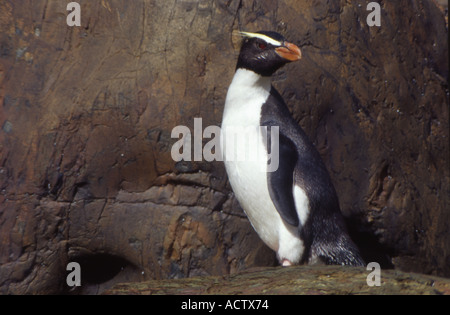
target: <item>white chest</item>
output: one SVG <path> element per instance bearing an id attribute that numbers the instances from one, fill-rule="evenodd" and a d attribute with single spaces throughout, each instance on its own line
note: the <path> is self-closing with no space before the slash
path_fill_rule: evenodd
<path id="1" fill-rule="evenodd" d="M 304 249 L 303 243 L 299 236 L 298 227 L 291 226 L 284 222 L 275 207 L 269 193 L 267 175 L 268 155 L 265 143 L 266 139 L 260 129 L 260 122 L 262 106 L 267 100 L 270 94 L 271 86 L 270 79 L 262 77 L 250 71 L 238 69 L 229 88 L 226 100 L 222 124 L 222 149 L 225 165 L 229 180 L 236 197 L 244 210 L 256 232 L 269 247 L 276 251 L 279 259 L 287 258 L 290 262 L 299 262 Z M 304 192 L 297 186 L 293 185 L 292 192 L 300 222 L 305 222 L 308 212 L 308 201 Z"/>
<path id="2" fill-rule="evenodd" d="M 222 123 L 222 136 L 224 160 L 230 183 L 237 198 L 253 226 L 265 243 L 274 250 L 278 250 L 278 233 L 274 225 L 280 224 L 281 219 L 270 198 L 267 183 L 267 151 L 260 128 L 260 120 L 261 106 L 267 99 L 270 93 L 271 84 L 269 78 L 263 78 L 247 70 L 238 70 L 228 91 Z"/>

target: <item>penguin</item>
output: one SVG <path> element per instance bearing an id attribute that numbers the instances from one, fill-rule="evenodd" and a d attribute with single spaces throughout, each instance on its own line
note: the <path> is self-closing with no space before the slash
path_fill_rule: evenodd
<path id="1" fill-rule="evenodd" d="M 229 181 L 236 198 L 239 202 L 254 229 L 265 244 L 275 251 L 280 265 L 285 266 L 300 264 L 324 264 L 365 266 L 357 247 L 349 236 L 332 181 L 318 151 L 292 116 L 282 97 L 272 85 L 271 77 L 274 72 L 286 64 L 300 60 L 302 55 L 298 46 L 287 41 L 281 34 L 271 31 L 259 31 L 255 33 L 247 32 L 240 32 L 243 39 L 234 75 L 226 96 L 222 122 L 221 148 Z M 227 131 L 238 126 L 244 131 L 253 128 L 265 128 L 266 133 L 260 132 L 249 141 L 228 141 L 239 137 L 246 138 Z M 231 153 L 249 149 L 257 151 L 258 159 L 236 159 Z M 269 171 L 269 165 L 274 156 L 270 154 L 278 150 L 278 166 Z"/>

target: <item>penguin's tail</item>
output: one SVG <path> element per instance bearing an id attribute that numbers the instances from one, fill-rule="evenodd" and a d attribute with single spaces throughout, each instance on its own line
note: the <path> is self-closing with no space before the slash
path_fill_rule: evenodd
<path id="1" fill-rule="evenodd" d="M 313 241 L 311 248 L 311 261 L 319 261 L 328 265 L 336 265 L 359 266 L 365 266 L 365 263 L 357 247 L 350 238 L 347 234 L 340 234 L 336 239 L 325 242 L 322 241 L 320 242 Z"/>

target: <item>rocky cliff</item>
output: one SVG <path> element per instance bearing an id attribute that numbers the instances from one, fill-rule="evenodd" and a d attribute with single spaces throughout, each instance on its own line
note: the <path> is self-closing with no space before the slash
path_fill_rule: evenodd
<path id="1" fill-rule="evenodd" d="M 97 293 L 118 282 L 233 274 L 252 267 L 275 265 L 275 256 L 257 237 L 232 194 L 221 162 L 173 162 L 171 147 L 178 139 L 170 138 L 174 126 L 184 125 L 193 130 L 194 118 L 202 118 L 203 127 L 220 124 L 226 91 L 233 75 L 238 49 L 232 35 L 233 30 L 275 29 L 302 48 L 304 59 L 277 72 L 273 82 L 283 96 L 296 119 L 318 148 L 332 177 L 354 240 L 360 246 L 367 261 L 378 261 L 384 267 L 450 277 L 450 210 L 448 64 L 447 29 L 443 12 L 434 1 L 383 1 L 381 8 L 381 27 L 368 27 L 367 1 L 292 1 L 216 0 L 206 1 L 148 0 L 126 1 L 118 0 L 78 1 L 81 6 L 81 26 L 68 27 L 65 1 L 18 1 L 0 1 L 0 293 L 66 293 L 67 262 L 76 261 L 82 265 L 83 292 Z"/>

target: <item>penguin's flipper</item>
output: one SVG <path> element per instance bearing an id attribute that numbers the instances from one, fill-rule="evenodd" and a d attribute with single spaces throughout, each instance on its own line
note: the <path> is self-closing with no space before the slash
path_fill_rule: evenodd
<path id="1" fill-rule="evenodd" d="M 298 158 L 298 156 L 293 143 L 287 137 L 280 133 L 279 136 L 279 164 L 277 169 L 272 172 L 267 172 L 268 188 L 270 196 L 278 212 L 283 220 L 289 224 L 295 226 L 299 226 L 299 219 L 295 205 L 293 193 L 293 186 L 294 182 L 293 177 L 294 171 Z"/>

